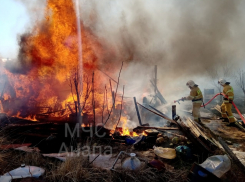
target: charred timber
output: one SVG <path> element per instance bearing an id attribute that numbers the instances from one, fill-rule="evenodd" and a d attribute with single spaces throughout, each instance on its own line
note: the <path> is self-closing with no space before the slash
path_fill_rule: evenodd
<path id="1" fill-rule="evenodd" d="M 160 92 L 157 87 L 153 81 L 151 81 L 151 82 L 153 86 L 156 90 L 156 97 L 158 97 L 162 104 L 167 104 L 167 102 Z"/>
<path id="2" fill-rule="evenodd" d="M 62 110 L 51 111 L 49 112 L 37 114 L 39 115 L 43 115 L 50 114 L 58 112 L 62 112 L 66 111 L 66 109 L 62 109 Z"/>
<path id="3" fill-rule="evenodd" d="M 171 122 L 171 123 L 178 124 L 177 122 L 169 118 L 165 115 L 163 115 L 153 111 L 142 105 L 137 102 L 138 106 L 139 105 L 145 109 L 163 118 Z"/>
<path id="4" fill-rule="evenodd" d="M 143 126 L 137 126 L 137 127 L 133 129 L 133 131 L 142 130 L 143 129 L 144 130 L 149 129 L 164 130 L 179 130 L 179 128 L 173 127 L 157 127 Z"/>
<path id="5" fill-rule="evenodd" d="M 43 122 L 34 122 L 36 123 L 22 124 L 11 124 L 7 125 L 4 129 L 6 129 L 18 127 L 18 128 L 21 127 L 32 127 L 45 126 L 49 126 L 54 124 L 50 122 L 51 123 Z"/>
<path id="6" fill-rule="evenodd" d="M 70 105 L 68 103 L 67 105 L 69 109 L 72 114 L 74 113 Z M 76 111 L 77 113 L 77 108 Z M 76 104 L 75 103 L 75 105 L 76 105 Z"/>
<path id="7" fill-rule="evenodd" d="M 138 119 L 140 125 L 142 126 L 142 123 L 140 115 L 137 104 L 136 97 L 134 97 L 134 102 L 137 115 Z"/>
<path id="8" fill-rule="evenodd" d="M 219 142 L 222 146 L 226 152 L 230 157 L 233 161 L 239 168 L 244 174 L 245 172 L 245 167 L 241 162 L 232 151 L 221 137 L 218 137 Z"/>
<path id="9" fill-rule="evenodd" d="M 191 130 L 191 129 L 183 124 L 181 118 L 179 118 L 178 123 L 178 124 L 181 128 L 181 130 L 188 139 L 194 144 L 202 151 L 204 151 L 208 152 L 213 153 L 212 149 L 209 146 L 208 142 L 203 140 L 202 137 L 197 137 Z"/>

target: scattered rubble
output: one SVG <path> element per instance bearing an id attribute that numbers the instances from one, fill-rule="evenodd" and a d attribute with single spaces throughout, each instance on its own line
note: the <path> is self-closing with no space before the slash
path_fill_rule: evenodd
<path id="1" fill-rule="evenodd" d="M 230 168 L 229 160 L 226 156 L 224 162 L 229 163 L 228 167 L 221 173 L 217 168 L 221 168 L 222 162 L 212 159 L 216 158 L 219 159 L 223 157 L 217 154 L 231 153 L 228 148 L 236 145 L 239 149 L 239 140 L 245 138 L 245 132 L 240 128 L 228 128 L 218 119 L 217 115 L 206 109 L 202 113 L 202 122 L 199 123 L 195 122 L 188 116 L 181 117 L 177 115 L 176 106 L 172 105 L 172 113 L 167 114 L 160 111 L 157 106 L 166 104 L 166 101 L 157 88 L 156 83 L 152 83 L 156 90 L 156 94 L 154 99 L 160 101 L 150 105 L 145 98 L 145 103 L 141 104 L 134 99 L 134 105 L 138 121 L 138 126 L 129 129 L 117 126 L 120 120 L 122 110 L 116 110 L 114 105 L 112 109 L 116 116 L 120 116 L 114 128 L 107 128 L 105 124 L 101 124 L 96 128 L 90 117 L 90 120 L 87 114 L 83 115 L 84 122 L 82 125 L 78 122 L 75 110 L 68 103 L 67 108 L 71 116 L 65 119 L 48 117 L 55 111 L 46 111 L 42 114 L 37 115 L 42 121 L 28 121 L 21 119 L 9 118 L 3 116 L 12 122 L 4 122 L 4 132 L 7 133 L 15 132 L 15 136 L 11 138 L 16 140 L 15 144 L 5 144 L 0 146 L 0 150 L 7 150 L 13 149 L 25 153 L 41 155 L 44 160 L 55 160 L 61 162 L 60 166 L 67 165 L 71 166 L 70 161 L 77 160 L 82 160 L 85 168 L 91 167 L 97 169 L 109 171 L 113 174 L 123 170 L 137 171 L 152 170 L 156 174 L 173 173 L 184 168 L 190 170 L 188 175 L 189 181 L 215 180 L 219 181 Z M 244 167 L 244 155 L 242 151 L 233 150 L 235 153 L 228 157 L 233 158 L 236 157 L 235 161 Z M 162 121 L 166 124 L 154 126 L 150 123 L 144 123 L 147 119 L 155 117 Z M 63 132 L 68 125 L 74 131 L 74 136 L 66 137 Z M 108 155 L 104 153 L 106 146 L 111 146 L 111 153 Z M 84 156 L 83 149 L 84 146 L 88 147 L 88 154 Z M 217 141 L 218 136 L 224 138 L 226 142 Z M 215 111 L 220 112 L 220 107 L 216 104 Z M 190 116 L 191 113 L 187 110 L 181 110 L 185 113 Z M 20 144 L 17 143 L 25 138 L 26 143 Z M 64 151 L 60 152 L 60 146 L 64 144 Z M 210 168 L 214 162 L 216 168 Z M 95 133 L 103 136 L 98 138 Z M 59 111 L 58 112 L 66 113 L 66 110 Z M 172 114 L 172 118 L 168 117 Z M 103 148 L 95 148 L 101 146 Z"/>
<path id="2" fill-rule="evenodd" d="M 20 167 L 14 170 L 10 171 L 6 173 L 2 176 L 0 176 L 0 181 L 3 182 L 10 182 L 15 179 L 18 179 L 30 177 L 38 178 L 44 174 L 45 172 L 45 170 L 39 167 L 33 166 L 25 166 L 24 164 Z"/>

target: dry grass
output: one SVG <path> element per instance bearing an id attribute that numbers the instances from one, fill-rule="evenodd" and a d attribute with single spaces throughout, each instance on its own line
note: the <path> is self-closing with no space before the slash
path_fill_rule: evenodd
<path id="1" fill-rule="evenodd" d="M 154 181 L 178 182 L 183 182 L 187 181 L 188 170 L 184 169 L 177 170 L 171 171 L 162 171 L 160 172 L 152 168 L 146 168 L 146 169 L 139 171 L 133 172 L 131 171 L 121 170 L 113 173 L 112 176 L 111 181 L 121 181 L 121 182 L 126 181 L 139 182 L 152 181 L 156 182 Z"/>
<path id="2" fill-rule="evenodd" d="M 130 171 L 119 169 L 115 171 L 110 171 L 90 166 L 88 168 L 88 163 L 86 158 L 82 157 L 76 157 L 74 158 L 70 158 L 56 168 L 51 170 L 50 172 L 46 174 L 46 180 L 54 182 L 75 182 L 79 181 L 94 182 L 99 182 L 103 181 L 107 182 L 114 181 L 122 181 L 120 182 L 129 181 L 137 182 L 154 181 L 165 181 L 176 182 L 187 181 L 187 177 L 188 171 L 187 169 L 182 169 L 171 171 L 158 172 L 157 170 L 150 168 L 146 168 L 142 170 L 138 171 Z"/>
<path id="3" fill-rule="evenodd" d="M 9 156 L 5 150 L 0 150 L 0 164 L 3 165 L 4 165 L 4 164 L 6 160 L 6 158 L 10 157 Z M 6 145 L 7 141 L 5 137 L 0 135 L 0 149 L 2 145 Z"/>
<path id="4" fill-rule="evenodd" d="M 115 171 L 111 171 L 91 166 L 88 166 L 88 159 L 82 156 L 78 157 L 69 158 L 64 162 L 57 160 L 52 158 L 44 157 L 39 153 L 34 152 L 32 153 L 28 153 L 20 151 L 12 150 L 8 150 L 4 153 L 10 157 L 2 159 L 0 167 L 0 175 L 5 173 L 18 167 L 22 164 L 37 166 L 45 169 L 46 172 L 42 179 L 47 182 L 76 182 L 80 181 L 91 182 L 98 182 L 105 181 L 103 182 L 119 181 L 123 182 L 128 181 L 138 182 L 153 181 L 158 181 L 181 182 L 187 181 L 187 177 L 189 168 L 179 168 L 176 170 L 168 171 L 168 170 L 160 172 L 152 168 L 146 168 L 139 171 L 130 171 L 119 169 Z M 133 148 L 124 147 L 123 149 L 128 152 L 132 152 Z M 141 154 L 136 152 L 138 157 L 145 158 Z M 119 145 L 118 148 L 122 149 Z"/>
<path id="5" fill-rule="evenodd" d="M 0 167 L 0 175 L 19 167 L 20 167 L 21 164 L 31 165 L 41 167 L 48 171 L 52 169 L 61 163 L 61 161 L 43 157 L 41 154 L 35 152 L 31 153 L 21 152 L 23 151 L 16 151 L 11 149 L 6 151 L 5 152 L 5 153 L 7 156 L 1 164 Z"/>
<path id="6" fill-rule="evenodd" d="M 46 172 L 44 176 L 43 175 L 43 180 L 49 182 L 76 182 L 80 181 L 91 182 L 98 182 L 105 181 L 103 182 L 120 181 L 131 181 L 135 182 L 156 181 L 164 181 L 177 182 L 186 181 L 188 173 L 188 168 L 181 169 L 170 171 L 167 170 L 160 172 L 152 168 L 146 168 L 142 170 L 138 171 L 130 171 L 119 169 L 115 171 L 111 171 L 91 166 L 88 166 L 88 159 L 82 156 L 78 157 L 69 158 L 64 162 L 55 159 L 43 157 L 40 153 L 27 153 L 19 151 L 11 150 L 7 151 L 8 158 L 4 159 L 4 163 L 0 167 L 1 174 L 0 175 L 5 173 L 18 167 L 23 163 L 27 165 L 31 165 L 40 167 L 44 168 Z"/>
<path id="7" fill-rule="evenodd" d="M 0 163 L 3 163 L 5 158 L 6 158 L 6 153 L 5 155 L 4 151 L 0 151 Z M 5 138 L 4 137 L 0 137 L 0 146 L 4 144 L 5 142 Z"/>
<path id="8" fill-rule="evenodd" d="M 108 178 L 110 178 L 109 173 L 105 170 L 97 168 L 89 167 L 88 166 L 88 160 L 84 157 L 71 157 L 73 158 L 69 158 L 63 163 L 56 168 L 53 168 L 50 172 L 46 174 L 46 179 L 49 181 L 57 182 L 61 182 L 88 181 L 95 181 L 93 182 L 100 181 L 108 181 Z"/>

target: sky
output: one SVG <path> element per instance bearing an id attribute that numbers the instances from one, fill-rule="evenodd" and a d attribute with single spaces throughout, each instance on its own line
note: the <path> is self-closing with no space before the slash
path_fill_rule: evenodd
<path id="1" fill-rule="evenodd" d="M 27 12 L 25 7 L 24 7 L 23 3 L 13 0 L 0 0 L 0 57 L 13 59 L 17 57 L 18 53 L 18 35 L 24 33 L 30 21 L 30 19 Z"/>

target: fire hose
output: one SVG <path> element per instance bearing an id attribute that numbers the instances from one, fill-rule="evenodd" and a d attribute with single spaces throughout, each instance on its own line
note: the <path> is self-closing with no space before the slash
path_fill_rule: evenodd
<path id="1" fill-rule="evenodd" d="M 204 107 L 209 104 L 212 100 L 216 98 L 217 96 L 222 95 L 226 98 L 228 99 L 228 97 L 223 93 L 219 93 L 217 94 L 205 104 L 204 104 L 200 107 Z M 245 125 L 245 120 L 243 116 L 233 101 L 232 100 L 232 104 L 241 118 L 241 119 Z M 183 100 L 184 99 L 180 99 L 176 101 L 173 102 L 177 102 L 181 100 L 182 102 Z"/>
<path id="2" fill-rule="evenodd" d="M 243 116 L 233 101 L 232 100 L 232 104 L 236 110 L 243 122 L 245 125 L 245 120 Z M 228 95 L 227 97 L 224 93 L 219 93 L 217 94 L 210 100 L 205 104 L 200 107 L 205 107 L 207 105 L 215 98 L 219 95 L 223 95 L 224 97 L 228 99 Z"/>
<path id="3" fill-rule="evenodd" d="M 219 95 L 223 95 L 224 97 L 228 99 L 227 95 L 226 95 L 223 93 L 219 93 L 217 94 L 205 104 L 200 107 L 205 107 L 207 105 Z M 232 104 L 241 118 L 244 124 L 245 124 L 245 120 L 243 116 L 239 110 L 234 102 L 232 100 Z"/>

